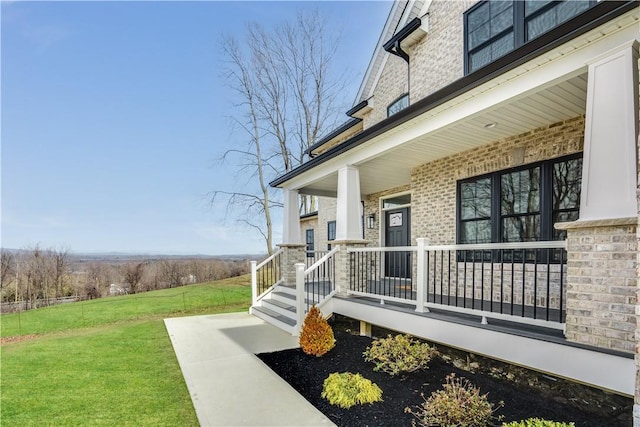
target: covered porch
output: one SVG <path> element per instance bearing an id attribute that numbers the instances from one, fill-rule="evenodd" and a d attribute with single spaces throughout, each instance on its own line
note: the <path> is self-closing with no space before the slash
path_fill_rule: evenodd
<path id="1" fill-rule="evenodd" d="M 282 299 L 276 305 L 292 314 L 291 331 L 296 334 L 308 306 L 318 304 L 326 315 L 334 312 L 485 355 L 628 394 L 634 394 L 635 309 L 638 205 L 637 200 L 638 75 L 637 14 L 637 10 L 621 16 L 603 28 L 583 35 L 497 75 L 472 81 L 465 78 L 410 106 L 400 118 L 391 116 L 272 182 L 285 193 L 285 215 L 282 252 L 262 266 L 279 273 L 276 286 L 255 282 L 256 306 L 272 292 L 289 293 L 290 309 Z M 547 224 L 547 236 L 562 236 L 562 240 L 542 240 L 496 243 L 461 243 L 459 181 L 503 170 L 514 170 L 568 155 L 578 157 L 582 164 L 578 217 L 561 224 Z M 305 265 L 305 250 L 301 240 L 297 199 L 300 193 L 334 198 L 336 231 L 331 250 L 311 265 Z M 407 215 L 399 222 L 408 228 L 406 245 L 391 245 L 387 233 L 392 224 L 385 214 L 385 196 L 410 194 Z M 373 229 L 363 227 L 370 215 L 376 219 Z M 593 366 L 609 366 L 605 376 Z"/>

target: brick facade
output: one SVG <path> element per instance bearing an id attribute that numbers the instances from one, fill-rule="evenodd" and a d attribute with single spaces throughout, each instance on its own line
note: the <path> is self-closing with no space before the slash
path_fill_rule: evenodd
<path id="1" fill-rule="evenodd" d="M 393 55 L 388 55 L 385 66 L 376 87 L 371 104 L 374 108 L 364 116 L 364 130 L 387 118 L 387 107 L 394 101 L 407 92 L 407 65 L 405 61 L 398 57 Z"/>
<path id="2" fill-rule="evenodd" d="M 412 225 L 411 234 L 413 242 L 418 237 L 428 238 L 432 244 L 452 244 L 456 242 L 456 188 L 458 180 L 481 175 L 542 160 L 550 159 L 579 152 L 583 150 L 584 120 L 583 116 L 571 119 L 533 130 L 498 141 L 488 145 L 453 156 L 444 158 L 415 168 L 411 172 L 412 210 Z M 524 149 L 524 156 L 521 162 L 517 153 Z"/>
<path id="3" fill-rule="evenodd" d="M 408 50 L 410 58 L 410 83 L 408 84 L 407 63 L 402 59 L 393 55 L 387 55 L 385 66 L 375 87 L 371 104 L 374 109 L 364 116 L 364 129 L 369 128 L 387 117 L 387 108 L 390 104 L 408 91 L 410 92 L 410 102 L 413 103 L 464 76 L 463 57 L 463 12 L 477 2 L 476 0 L 462 0 L 458 1 L 442 0 L 436 0 L 431 3 L 428 13 L 429 33 Z"/>
<path id="4" fill-rule="evenodd" d="M 635 313 L 637 285 L 636 267 L 637 261 L 636 219 L 605 221 L 603 225 L 596 222 L 574 223 L 568 227 L 568 257 L 566 338 L 572 341 L 604 348 L 634 353 L 636 321 Z"/>
<path id="5" fill-rule="evenodd" d="M 463 0 L 457 1 L 437 0 L 432 2 L 428 12 L 429 30 L 428 34 L 414 46 L 410 54 L 411 70 L 411 102 L 417 101 L 460 78 L 464 75 L 463 58 L 463 13 L 478 1 L 472 0 Z"/>

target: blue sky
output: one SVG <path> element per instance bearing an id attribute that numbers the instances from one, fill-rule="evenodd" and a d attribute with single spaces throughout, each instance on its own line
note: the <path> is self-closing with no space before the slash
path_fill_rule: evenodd
<path id="1" fill-rule="evenodd" d="M 389 1 L 317 2 L 1 2 L 1 246 L 10 248 L 66 246 L 75 252 L 125 251 L 182 254 L 231 254 L 264 252 L 264 242 L 258 234 L 235 223 L 233 211 L 226 217 L 226 203 L 222 201 L 211 206 L 205 194 L 214 189 L 229 188 L 240 180 L 231 163 L 221 164 L 216 160 L 239 140 L 230 130 L 228 112 L 234 99 L 223 78 L 222 35 L 233 35 L 241 40 L 249 23 L 255 21 L 268 28 L 294 16 L 298 10 L 316 8 L 343 34 L 335 69 L 350 71 L 354 78 L 345 96 L 350 107 L 391 6 Z M 281 224 L 277 214 L 276 243 L 280 240 Z"/>

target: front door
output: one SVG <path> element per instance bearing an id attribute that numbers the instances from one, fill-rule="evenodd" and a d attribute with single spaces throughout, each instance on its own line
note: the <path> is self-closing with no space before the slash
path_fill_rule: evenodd
<path id="1" fill-rule="evenodd" d="M 410 242 L 410 207 L 404 207 L 385 211 L 385 246 L 390 247 L 409 246 Z M 412 267 L 411 262 L 411 251 L 403 251 L 401 252 L 387 252 L 385 256 L 385 276 L 390 277 L 409 278 L 410 276 Z"/>

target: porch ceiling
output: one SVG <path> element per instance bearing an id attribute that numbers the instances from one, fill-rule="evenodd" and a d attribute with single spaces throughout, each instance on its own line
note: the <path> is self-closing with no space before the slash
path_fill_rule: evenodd
<path id="1" fill-rule="evenodd" d="M 526 131 L 585 114 L 586 106 L 587 74 L 583 73 L 522 97 L 501 103 L 468 115 L 464 118 L 433 131 L 417 135 L 403 143 L 368 157 L 361 158 L 349 163 L 359 167 L 361 191 L 363 195 L 375 193 L 392 188 L 410 184 L 411 169 L 420 165 L 484 145 L 503 138 L 520 134 Z M 332 173 L 322 177 L 300 189 L 301 193 L 329 196 L 335 196 L 337 185 L 337 173 Z M 359 151 L 363 152 L 373 144 L 384 144 L 384 140 L 393 138 L 394 134 L 428 118 L 417 118 L 393 130 L 388 132 L 349 152 L 350 156 Z M 491 123 L 497 124 L 490 129 L 484 126 Z"/>

